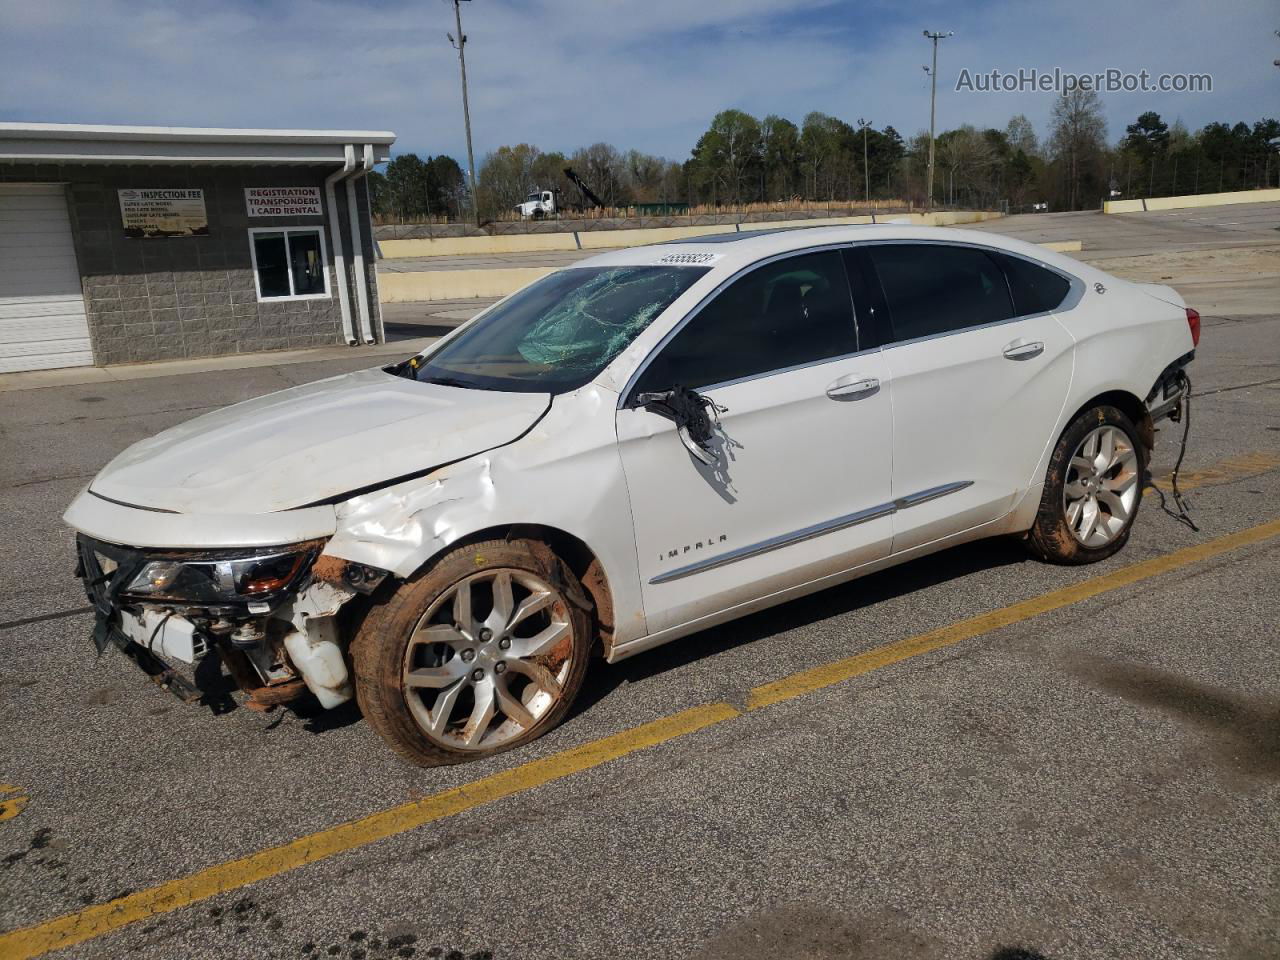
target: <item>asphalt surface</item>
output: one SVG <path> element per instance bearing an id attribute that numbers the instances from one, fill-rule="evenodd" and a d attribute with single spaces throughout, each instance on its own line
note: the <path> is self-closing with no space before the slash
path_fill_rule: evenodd
<path id="1" fill-rule="evenodd" d="M 95 958 L 419 957 L 988 958 L 1016 946 L 1048 958 L 1260 958 L 1280 956 L 1280 564 L 1280 537 L 1210 558 L 728 721 L 80 943 L 51 956 Z M 563 726 L 528 748 L 475 764 L 422 771 L 389 754 L 355 711 L 261 713 L 186 707 L 145 681 L 121 656 L 94 657 L 61 511 L 92 474 L 126 444 L 220 405 L 367 364 L 357 359 L 3 393 L 0 471 L 0 784 L 13 785 L 26 807 L 0 824 L 0 935 L 131 893 L 711 702 L 743 705 L 749 688 L 1280 518 L 1280 291 L 1273 285 L 1237 314 L 1206 318 L 1194 376 L 1193 428 L 1184 467 L 1198 533 L 1161 511 L 1159 491 L 1149 487 L 1130 545 L 1112 561 L 1082 569 L 1030 562 L 1016 542 L 992 541 L 945 552 L 595 670 L 579 706 Z M 1151 472 L 1167 476 L 1177 451 L 1177 430 L 1165 426 Z"/>

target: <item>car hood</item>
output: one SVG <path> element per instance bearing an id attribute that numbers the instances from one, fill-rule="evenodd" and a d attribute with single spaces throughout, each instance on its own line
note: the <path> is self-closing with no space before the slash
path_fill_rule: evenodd
<path id="1" fill-rule="evenodd" d="M 93 493 L 126 504 L 179 513 L 218 514 L 269 513 L 313 504 L 448 463 L 513 441 L 529 429 L 550 406 L 547 394 L 511 393 L 466 389 L 412 381 L 374 369 L 339 376 L 246 401 L 199 417 L 131 446 L 108 464 L 89 486 Z"/>

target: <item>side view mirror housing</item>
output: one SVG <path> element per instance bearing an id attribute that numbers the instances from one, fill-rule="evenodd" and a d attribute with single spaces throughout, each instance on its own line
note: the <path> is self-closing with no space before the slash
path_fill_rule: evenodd
<path id="1" fill-rule="evenodd" d="M 709 466 L 717 462 L 718 456 L 709 446 L 714 433 L 713 416 L 718 423 L 718 414 L 726 410 L 708 397 L 704 396 L 689 388 L 677 385 L 669 390 L 643 393 L 636 396 L 636 404 L 642 408 L 672 421 L 677 427 L 677 434 L 688 452 L 700 463 Z"/>

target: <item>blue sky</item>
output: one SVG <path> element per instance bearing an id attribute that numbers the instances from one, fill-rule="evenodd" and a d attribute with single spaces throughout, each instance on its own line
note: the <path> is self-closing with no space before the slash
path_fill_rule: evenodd
<path id="1" fill-rule="evenodd" d="M 799 119 L 815 108 L 852 122 L 860 116 L 909 136 L 928 125 L 928 44 L 921 29 L 954 30 L 939 54 L 939 128 L 966 123 L 1003 126 L 1013 113 L 1025 112 L 1043 137 L 1053 96 L 1045 93 L 957 93 L 953 88 L 960 71 L 1037 69 L 1206 72 L 1214 77 L 1213 93 L 1103 95 L 1112 140 L 1145 108 L 1196 128 L 1209 121 L 1280 116 L 1279 7 L 1274 0 L 1236 0 L 1212 5 L 1201 0 L 1024 0 L 903 3 L 843 0 L 472 0 L 463 5 L 477 162 L 498 144 L 523 142 L 565 151 L 600 140 L 683 159 L 714 113 L 729 106 Z M 457 59 L 444 34 L 455 29 L 449 0 L 255 0 L 41 0 L 0 0 L 0 120 L 234 126 L 388 129 L 399 134 L 398 150 L 464 155 Z"/>

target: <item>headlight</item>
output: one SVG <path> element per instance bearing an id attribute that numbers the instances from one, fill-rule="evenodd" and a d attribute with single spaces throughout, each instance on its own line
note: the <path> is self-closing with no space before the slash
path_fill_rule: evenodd
<path id="1" fill-rule="evenodd" d="M 279 593 L 293 585 L 307 569 L 318 550 L 317 546 L 309 544 L 301 547 L 274 548 L 258 551 L 243 551 L 238 554 L 204 554 L 187 557 L 168 557 L 148 560 L 123 590 L 124 594 L 147 599 L 221 603 L 263 599 Z"/>

